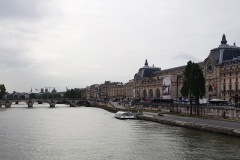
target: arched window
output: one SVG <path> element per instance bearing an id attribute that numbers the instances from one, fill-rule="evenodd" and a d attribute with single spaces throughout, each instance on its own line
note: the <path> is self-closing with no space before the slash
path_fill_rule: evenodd
<path id="1" fill-rule="evenodd" d="M 160 90 L 157 88 L 155 92 L 156 97 L 159 98 L 160 98 Z"/>
<path id="2" fill-rule="evenodd" d="M 209 92 L 212 92 L 213 91 L 213 87 L 210 85 L 208 89 Z"/>
<path id="3" fill-rule="evenodd" d="M 143 90 L 143 97 L 146 98 L 147 97 L 147 93 L 146 90 Z"/>
<path id="4" fill-rule="evenodd" d="M 152 98 L 153 98 L 153 90 L 151 88 L 149 91 L 149 97 Z"/>

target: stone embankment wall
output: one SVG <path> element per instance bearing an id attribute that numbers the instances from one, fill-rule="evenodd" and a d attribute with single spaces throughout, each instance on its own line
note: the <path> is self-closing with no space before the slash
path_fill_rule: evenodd
<path id="1" fill-rule="evenodd" d="M 138 119 L 144 120 L 151 121 L 164 124 L 179 126 L 187 128 L 189 128 L 201 130 L 213 132 L 218 133 L 230 135 L 239 136 L 240 138 L 240 131 L 239 129 L 235 129 L 224 127 L 215 126 L 211 125 L 204 124 L 200 124 L 192 122 L 186 122 L 173 120 L 161 118 L 152 116 L 144 115 L 137 115 Z"/>
<path id="2" fill-rule="evenodd" d="M 120 108 L 116 107 L 118 106 L 113 106 L 115 105 L 109 102 L 96 102 L 92 104 L 92 107 L 95 107 L 104 109 L 110 112 L 116 112 L 120 110 L 125 110 Z"/>

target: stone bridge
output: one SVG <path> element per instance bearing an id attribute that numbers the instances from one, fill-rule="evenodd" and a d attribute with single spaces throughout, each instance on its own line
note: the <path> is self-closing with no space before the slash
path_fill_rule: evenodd
<path id="1" fill-rule="evenodd" d="M 17 105 L 20 102 L 25 102 L 28 106 L 29 107 L 33 107 L 33 104 L 36 103 L 40 104 L 43 103 L 47 103 L 51 106 L 50 107 L 54 108 L 56 104 L 68 104 L 71 106 L 69 107 L 82 106 L 91 106 L 92 104 L 92 102 L 87 100 L 79 99 L 1 99 L 0 102 L 0 108 L 3 104 L 6 108 L 12 107 L 10 106 L 15 102 Z"/>

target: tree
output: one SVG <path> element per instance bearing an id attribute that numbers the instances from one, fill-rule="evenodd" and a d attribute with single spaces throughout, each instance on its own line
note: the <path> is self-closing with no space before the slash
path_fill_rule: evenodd
<path id="1" fill-rule="evenodd" d="M 72 99 L 77 98 L 81 98 L 82 96 L 82 94 L 83 90 L 79 89 L 69 89 L 71 90 L 67 90 L 64 95 L 65 98 L 74 98 Z"/>
<path id="2" fill-rule="evenodd" d="M 24 95 L 20 95 L 19 99 L 20 98 L 21 99 L 25 99 L 25 96 Z"/>
<path id="3" fill-rule="evenodd" d="M 204 97 L 202 96 L 204 96 L 206 91 L 205 84 L 205 79 L 202 71 L 199 65 L 198 64 L 194 64 L 193 68 L 192 69 L 192 84 L 191 86 L 193 95 L 195 96 L 195 102 L 197 105 L 197 116 L 199 116 L 199 99 Z"/>
<path id="4" fill-rule="evenodd" d="M 29 95 L 30 99 L 36 99 L 36 94 L 34 93 L 32 93 Z"/>
<path id="5" fill-rule="evenodd" d="M 195 97 L 195 102 L 197 105 L 197 114 L 199 117 L 199 99 L 203 97 L 205 94 L 205 79 L 202 71 L 199 65 L 191 61 L 189 61 L 183 73 L 183 85 L 181 89 L 181 93 L 182 95 L 190 98 L 190 113 L 192 116 L 192 98 Z"/>
<path id="6" fill-rule="evenodd" d="M 5 84 L 1 85 L 0 86 L 0 99 L 2 99 L 3 95 L 6 94 L 6 89 L 4 85 Z"/>

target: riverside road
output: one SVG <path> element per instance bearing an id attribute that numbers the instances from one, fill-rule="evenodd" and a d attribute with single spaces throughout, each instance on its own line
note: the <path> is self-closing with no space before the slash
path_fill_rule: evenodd
<path id="1" fill-rule="evenodd" d="M 144 112 L 143 115 L 153 116 L 154 117 L 158 117 L 159 119 L 163 119 L 177 121 L 185 122 L 190 123 L 195 123 L 199 124 L 212 126 L 225 128 L 238 129 L 240 130 L 240 122 L 234 121 L 220 120 L 210 119 L 194 117 L 186 117 L 174 115 L 166 114 L 163 115 L 165 116 L 157 116 L 157 113 L 148 112 Z"/>

